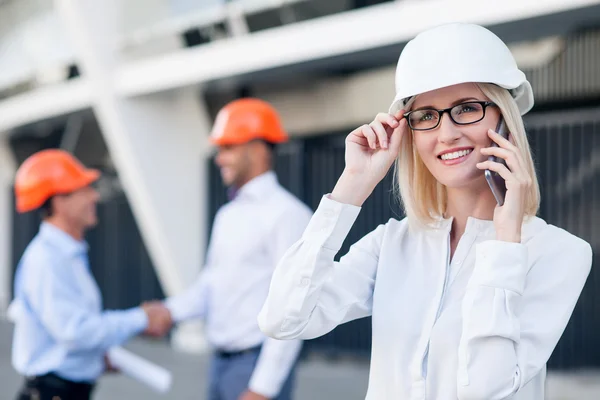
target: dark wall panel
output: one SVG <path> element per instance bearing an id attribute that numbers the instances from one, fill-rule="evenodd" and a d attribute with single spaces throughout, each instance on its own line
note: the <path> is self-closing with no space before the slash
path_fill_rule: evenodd
<path id="1" fill-rule="evenodd" d="M 599 227 L 600 215 L 600 112 L 585 110 L 566 113 L 557 112 L 525 118 L 536 162 L 542 193 L 542 202 L 539 215 L 548 222 L 563 228 L 591 243 L 595 251 L 594 266 L 600 265 L 600 231 Z M 282 184 L 290 189 L 314 210 L 318 205 L 322 195 L 331 191 L 344 167 L 344 145 L 345 133 L 299 139 L 280 147 L 278 151 L 276 171 Z M 597 339 L 597 334 L 600 330 L 600 273 L 593 269 L 571 320 L 549 363 L 550 368 L 560 369 L 590 366 L 600 367 L 600 343 Z M 352 243 L 390 218 L 403 218 L 403 213 L 392 191 L 392 174 L 390 173 L 377 187 L 365 204 L 338 256 L 345 254 Z M 371 338 L 370 318 L 365 318 L 338 327 L 329 334 L 306 343 L 307 351 L 316 350 L 333 354 L 348 352 L 368 355 Z M 213 165 L 211 169 L 211 213 L 225 201 L 224 192 L 217 170 Z"/>

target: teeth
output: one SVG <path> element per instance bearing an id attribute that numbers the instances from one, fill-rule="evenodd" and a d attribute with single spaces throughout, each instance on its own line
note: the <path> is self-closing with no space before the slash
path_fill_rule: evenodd
<path id="1" fill-rule="evenodd" d="M 443 160 L 451 160 L 468 155 L 472 150 L 473 149 L 469 149 L 467 150 L 463 150 L 451 153 L 447 153 L 442 155 L 441 158 Z"/>

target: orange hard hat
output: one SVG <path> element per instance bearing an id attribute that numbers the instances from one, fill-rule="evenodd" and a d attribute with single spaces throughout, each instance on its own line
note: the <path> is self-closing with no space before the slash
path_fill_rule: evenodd
<path id="1" fill-rule="evenodd" d="M 75 157 L 65 151 L 57 149 L 48 149 L 35 153 L 26 159 L 16 172 L 15 183 L 16 207 L 18 212 L 27 212 L 38 208 L 54 195 L 67 194 L 90 185 L 99 178 L 100 174 L 98 170 L 85 168 Z"/>
<path id="2" fill-rule="evenodd" d="M 262 100 L 254 98 L 242 98 L 229 103 L 221 109 L 217 115 L 216 120 L 210 138 L 211 142 L 216 145 L 232 145 L 241 144 L 256 139 L 261 139 L 271 143 L 280 143 L 288 140 L 288 136 L 284 130 L 278 114 L 274 108 L 268 103 Z"/>

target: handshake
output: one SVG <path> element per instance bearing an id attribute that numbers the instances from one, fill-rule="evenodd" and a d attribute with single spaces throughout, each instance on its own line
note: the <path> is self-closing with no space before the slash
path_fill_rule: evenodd
<path id="1" fill-rule="evenodd" d="M 154 337 L 162 337 L 166 335 L 172 327 L 173 321 L 170 312 L 162 302 L 158 301 L 153 301 L 149 302 L 144 302 L 141 306 L 148 318 L 148 324 L 143 334 Z"/>

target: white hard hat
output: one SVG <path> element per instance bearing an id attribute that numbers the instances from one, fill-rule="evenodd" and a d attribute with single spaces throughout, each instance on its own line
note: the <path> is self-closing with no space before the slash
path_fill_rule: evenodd
<path id="1" fill-rule="evenodd" d="M 389 110 L 390 114 L 394 114 L 404 107 L 413 96 L 433 90 L 465 82 L 492 83 L 509 90 L 514 99 L 522 115 L 528 112 L 534 105 L 533 91 L 523 72 L 519 70 L 512 54 L 504 42 L 489 30 L 478 25 L 462 23 L 453 23 L 436 27 L 423 32 L 407 43 L 398 60 L 396 72 L 396 96 Z"/>

